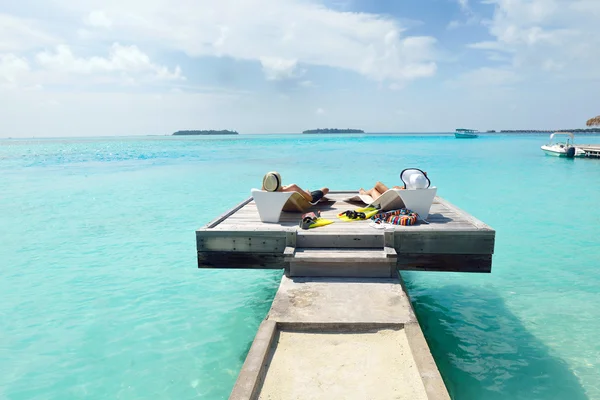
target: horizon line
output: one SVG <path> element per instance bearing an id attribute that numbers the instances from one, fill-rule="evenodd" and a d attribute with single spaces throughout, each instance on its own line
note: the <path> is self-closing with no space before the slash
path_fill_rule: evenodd
<path id="1" fill-rule="evenodd" d="M 218 136 L 262 135 L 305 135 L 313 137 L 323 135 L 323 136 L 338 135 L 360 135 L 411 134 L 454 134 L 455 131 L 382 131 L 380 132 L 344 133 L 322 133 L 310 134 L 299 132 L 263 133 L 247 133 L 227 134 L 184 135 L 162 134 L 143 134 L 121 135 L 77 136 L 21 136 L 9 137 L 11 136 L 0 137 L 0 139 L 74 139 L 97 138 L 112 138 L 151 137 L 175 137 L 180 138 Z M 481 134 L 502 134 L 525 133 L 534 134 L 538 133 L 542 134 L 552 132 L 583 131 L 577 133 L 586 134 L 591 134 L 596 133 L 600 134 L 600 128 L 588 128 L 586 129 L 594 129 L 587 132 L 585 128 L 577 128 L 575 129 L 541 130 L 530 129 L 520 130 L 515 130 L 495 131 L 491 132 L 487 131 L 476 131 Z"/>

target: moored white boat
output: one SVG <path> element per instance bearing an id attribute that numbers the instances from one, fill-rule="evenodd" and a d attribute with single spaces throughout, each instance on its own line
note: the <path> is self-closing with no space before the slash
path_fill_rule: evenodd
<path id="1" fill-rule="evenodd" d="M 549 143 L 540 147 L 547 155 L 570 158 L 579 157 L 583 157 L 587 154 L 583 150 L 574 146 L 574 137 L 573 133 L 569 132 L 556 132 L 552 134 L 551 133 Z M 566 135 L 571 138 L 571 141 L 567 138 L 565 142 L 557 142 L 553 143 L 553 139 L 558 135 Z"/>

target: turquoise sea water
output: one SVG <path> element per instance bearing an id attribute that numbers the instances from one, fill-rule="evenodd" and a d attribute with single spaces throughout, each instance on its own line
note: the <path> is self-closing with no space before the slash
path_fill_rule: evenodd
<path id="1" fill-rule="evenodd" d="M 398 173 L 407 166 L 425 169 L 442 196 L 498 230 L 492 273 L 483 275 L 418 272 L 403 273 L 420 322 L 453 399 L 600 399 L 600 247 L 598 243 L 600 220 L 600 160 L 568 160 L 544 156 L 539 147 L 548 135 L 483 135 L 477 140 L 456 140 L 452 135 L 335 135 L 331 136 L 273 135 L 174 138 L 168 137 L 0 140 L 0 399 L 143 399 L 227 399 L 258 325 L 268 311 L 282 271 L 204 270 L 196 269 L 194 230 L 243 200 L 268 170 L 279 170 L 285 182 L 312 189 L 325 185 L 338 189 L 366 188 L 379 179 L 390 185 L 399 183 Z M 600 143 L 599 136 L 578 136 L 578 142 Z"/>

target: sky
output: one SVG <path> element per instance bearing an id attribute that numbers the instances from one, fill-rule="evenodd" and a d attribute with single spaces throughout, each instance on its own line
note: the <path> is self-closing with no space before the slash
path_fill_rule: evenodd
<path id="1" fill-rule="evenodd" d="M 371 132 L 450 132 L 457 128 L 484 129 L 584 129 L 586 120 L 600 113 L 600 0 L 219 0 L 23 0 L 0 3 L 0 137 L 143 135 L 164 135 L 184 129 L 229 129 L 244 133 L 295 133 L 314 128 L 356 128 Z"/>

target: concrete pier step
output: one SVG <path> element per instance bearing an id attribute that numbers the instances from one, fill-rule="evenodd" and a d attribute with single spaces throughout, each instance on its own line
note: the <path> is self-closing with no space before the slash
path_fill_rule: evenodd
<path id="1" fill-rule="evenodd" d="M 383 232 L 372 229 L 357 236 L 357 230 L 341 231 L 334 234 L 329 232 L 310 229 L 298 231 L 295 241 L 295 246 L 299 248 L 320 248 L 324 247 L 333 248 L 341 248 L 352 249 L 361 248 L 365 249 L 382 248 L 385 242 L 385 236 Z"/>
<path id="2" fill-rule="evenodd" d="M 380 249 L 350 248 L 292 248 L 286 249 L 287 259 L 289 263 L 288 275 L 292 277 L 310 276 L 315 277 L 358 277 L 387 278 L 395 276 L 397 256 L 394 248 L 385 247 Z"/>

